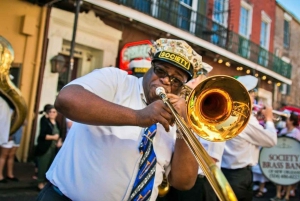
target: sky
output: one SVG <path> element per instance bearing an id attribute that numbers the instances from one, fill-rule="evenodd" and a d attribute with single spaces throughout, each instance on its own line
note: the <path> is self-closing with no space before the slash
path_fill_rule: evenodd
<path id="1" fill-rule="evenodd" d="M 275 0 L 278 2 L 282 5 L 295 16 L 300 20 L 300 0 Z"/>

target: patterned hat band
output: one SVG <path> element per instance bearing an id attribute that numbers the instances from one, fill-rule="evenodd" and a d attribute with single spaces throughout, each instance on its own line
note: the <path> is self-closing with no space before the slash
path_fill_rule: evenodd
<path id="1" fill-rule="evenodd" d="M 206 69 L 202 68 L 200 69 L 196 72 L 196 77 L 200 75 L 207 75 L 208 71 Z"/>
<path id="2" fill-rule="evenodd" d="M 193 65 L 191 64 L 189 60 L 182 56 L 178 54 L 172 52 L 166 51 L 159 51 L 161 52 L 157 52 L 153 57 L 152 61 L 161 61 L 166 62 L 177 67 L 181 69 L 188 74 L 188 81 L 192 79 L 194 73 L 193 69 Z"/>

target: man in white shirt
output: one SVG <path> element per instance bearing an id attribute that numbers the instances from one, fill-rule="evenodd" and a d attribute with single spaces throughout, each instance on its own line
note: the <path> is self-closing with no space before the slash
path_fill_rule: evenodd
<path id="1" fill-rule="evenodd" d="M 154 201 L 158 194 L 158 187 L 162 182 L 164 172 L 168 177 L 170 184 L 181 190 L 190 189 L 194 184 L 197 176 L 198 166 L 196 160 L 183 140 L 176 137 L 176 126 L 174 126 L 174 116 L 170 110 L 156 94 L 156 87 L 164 87 L 170 102 L 181 116 L 186 118 L 186 104 L 184 99 L 178 96 L 183 84 L 192 78 L 193 70 L 195 66 L 201 65 L 202 59 L 186 42 L 180 40 L 164 39 L 158 39 L 151 50 L 152 66 L 142 79 L 129 75 L 125 71 L 115 68 L 105 68 L 99 69 L 73 81 L 61 90 L 56 100 L 55 105 L 58 111 L 74 122 L 61 149 L 57 155 L 46 175 L 50 183 L 40 193 L 37 200 L 50 201 L 54 200 L 107 201 L 136 200 L 140 199 Z M 147 137 L 146 141 L 152 143 L 156 157 L 156 165 L 154 169 L 154 180 L 153 187 L 145 194 L 138 193 L 139 189 L 134 189 L 139 169 L 139 164 L 143 162 L 143 154 L 140 153 L 139 148 L 144 139 L 144 129 L 154 124 L 158 127 L 154 138 Z"/>
<path id="2" fill-rule="evenodd" d="M 259 147 L 271 147 L 277 144 L 277 136 L 275 127 L 273 121 L 272 107 L 266 107 L 262 112 L 265 117 L 265 129 L 261 126 L 255 116 L 252 114 L 248 123 L 244 130 L 240 134 L 234 138 L 230 140 L 226 141 L 225 146 L 224 153 L 222 157 L 222 161 L 221 166 L 224 174 L 231 186 L 236 196 L 239 201 L 252 201 L 253 196 L 252 193 L 252 189 L 253 183 L 251 167 L 257 164 L 258 160 L 259 151 Z M 256 77 L 249 75 L 237 77 L 237 80 L 241 82 L 249 92 L 252 103 L 254 102 L 255 94 L 254 90 L 256 86 L 258 81 Z"/>

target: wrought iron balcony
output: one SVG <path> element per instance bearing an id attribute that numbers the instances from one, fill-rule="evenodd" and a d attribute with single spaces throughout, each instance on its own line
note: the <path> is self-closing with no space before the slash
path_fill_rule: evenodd
<path id="1" fill-rule="evenodd" d="M 190 33 L 202 39 L 212 43 L 229 51 L 267 68 L 289 79 L 291 78 L 291 74 L 292 66 L 262 47 L 239 35 L 224 27 L 203 15 L 199 12 L 192 11 L 192 10 L 176 0 L 109 0 L 115 3 L 123 5 L 134 9 L 158 19 Z"/>

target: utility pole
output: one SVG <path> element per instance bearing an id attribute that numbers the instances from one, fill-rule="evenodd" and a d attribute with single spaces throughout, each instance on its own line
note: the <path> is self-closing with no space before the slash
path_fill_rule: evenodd
<path id="1" fill-rule="evenodd" d="M 78 16 L 80 11 L 80 7 L 82 2 L 82 0 L 76 0 L 76 10 L 74 20 L 73 31 L 71 44 L 70 53 L 70 62 L 68 76 L 68 84 L 71 80 L 71 79 L 74 63 L 74 51 L 76 39 L 76 35 L 78 20 Z"/>

